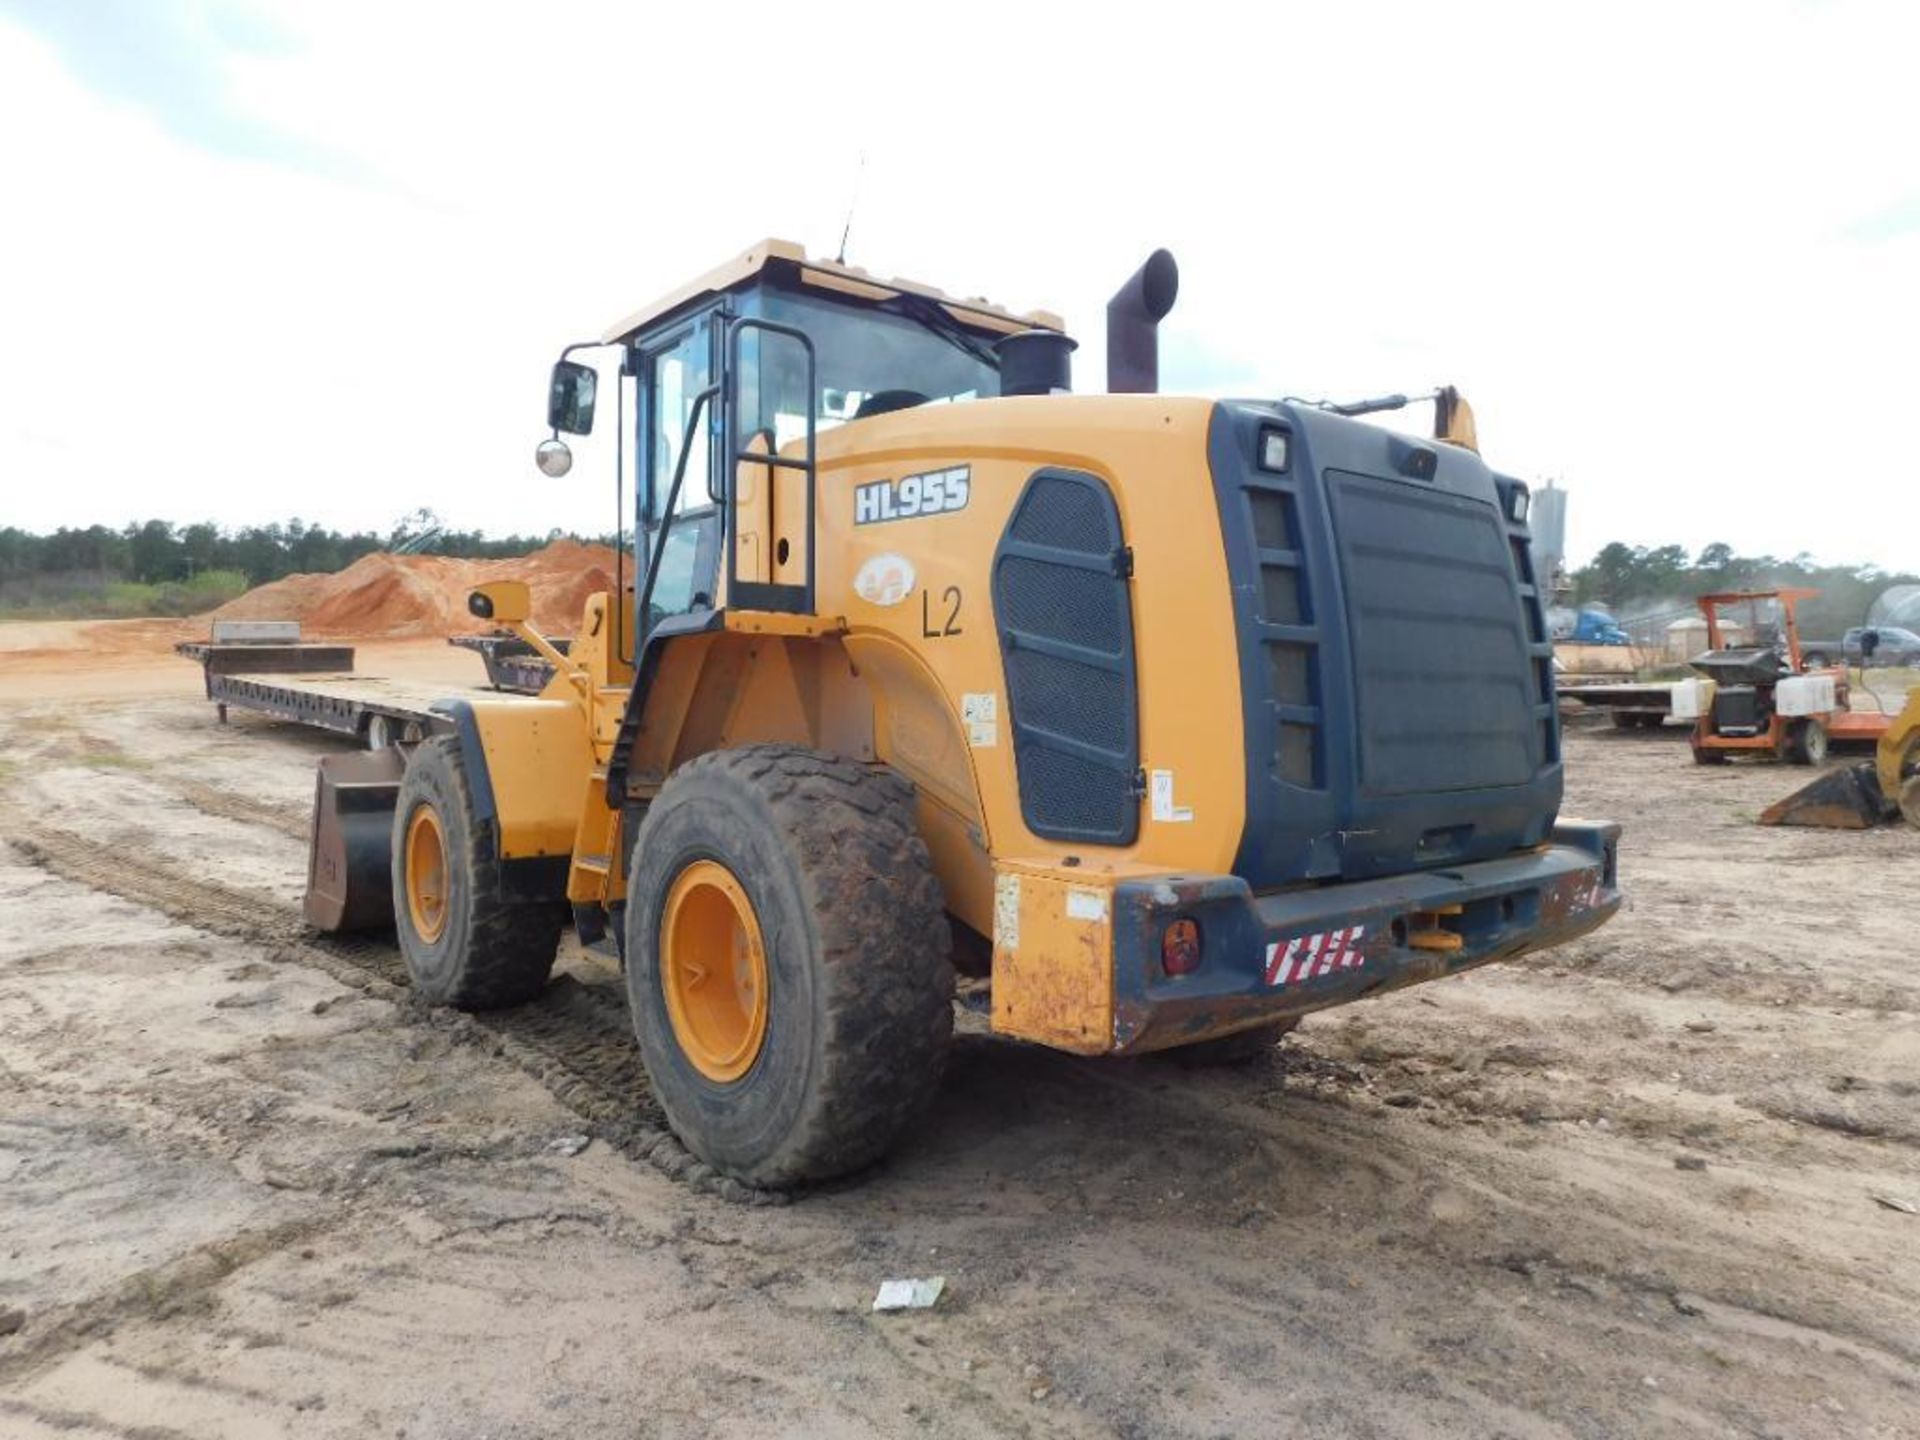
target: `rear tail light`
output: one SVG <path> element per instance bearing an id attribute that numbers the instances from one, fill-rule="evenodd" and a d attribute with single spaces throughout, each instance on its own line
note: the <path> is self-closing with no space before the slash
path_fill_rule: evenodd
<path id="1" fill-rule="evenodd" d="M 1196 920 L 1183 917 L 1171 922 L 1162 935 L 1162 963 L 1165 974 L 1171 977 L 1189 974 L 1199 968 L 1202 948 L 1201 932 Z"/>

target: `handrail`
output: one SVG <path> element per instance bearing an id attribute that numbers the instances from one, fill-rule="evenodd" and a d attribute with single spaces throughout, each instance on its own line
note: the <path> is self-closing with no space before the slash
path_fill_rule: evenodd
<path id="1" fill-rule="evenodd" d="M 636 605 L 637 641 L 635 648 L 636 658 L 650 628 L 648 621 L 649 608 L 685 474 L 698 424 L 707 405 L 721 390 L 717 381 L 699 393 L 690 411 L 672 481 L 666 497 L 658 533 L 654 543 L 643 588 Z"/>

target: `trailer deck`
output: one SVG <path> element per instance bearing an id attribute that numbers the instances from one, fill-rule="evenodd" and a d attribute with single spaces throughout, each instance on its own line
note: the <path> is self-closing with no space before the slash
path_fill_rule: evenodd
<path id="1" fill-rule="evenodd" d="M 208 698 L 215 702 L 220 722 L 227 721 L 229 706 L 358 738 L 378 747 L 395 741 L 411 743 L 451 729 L 451 721 L 430 709 L 434 702 L 459 693 L 457 686 L 409 684 L 376 676 L 339 672 L 295 676 L 273 673 L 207 673 Z"/>
<path id="2" fill-rule="evenodd" d="M 1609 711 L 1614 724 L 1622 728 L 1638 727 L 1658 728 L 1671 716 L 1673 708 L 1671 683 L 1575 683 L 1558 685 L 1556 694 L 1562 699 L 1573 699 L 1592 709 Z"/>
<path id="3" fill-rule="evenodd" d="M 212 640 L 176 643 L 175 652 L 202 666 L 206 697 L 215 704 L 219 722 L 226 723 L 232 707 L 356 738 L 374 748 L 413 743 L 452 729 L 452 721 L 432 708 L 436 702 L 485 686 L 450 686 L 443 682 L 402 681 L 354 672 L 355 651 L 351 645 L 302 642 L 292 622 L 216 622 Z"/>

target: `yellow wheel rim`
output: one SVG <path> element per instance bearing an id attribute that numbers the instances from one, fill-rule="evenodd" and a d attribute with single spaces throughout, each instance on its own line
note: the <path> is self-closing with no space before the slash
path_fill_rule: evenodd
<path id="1" fill-rule="evenodd" d="M 446 926 L 448 897 L 446 849 L 444 834 L 437 812 L 429 805 L 421 805 L 413 814 L 408 825 L 405 843 L 406 898 L 413 928 L 421 939 L 430 943 L 438 940 Z"/>
<path id="2" fill-rule="evenodd" d="M 661 981 L 670 1022 L 681 1051 L 704 1077 L 720 1083 L 735 1081 L 751 1068 L 763 1047 L 768 1017 L 768 976 L 763 938 L 751 901 L 732 872 L 717 862 L 702 859 L 680 872 L 668 893 L 661 923 Z"/>

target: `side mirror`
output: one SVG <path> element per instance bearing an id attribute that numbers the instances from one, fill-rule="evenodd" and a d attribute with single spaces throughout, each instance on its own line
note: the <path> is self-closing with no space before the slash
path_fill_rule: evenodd
<path id="1" fill-rule="evenodd" d="M 525 623 L 530 616 L 531 600 L 529 587 L 524 581 L 502 580 L 485 584 L 472 591 L 468 598 L 468 611 L 478 618 L 510 627 Z"/>
<path id="2" fill-rule="evenodd" d="M 598 373 L 589 365 L 561 359 L 553 368 L 548 407 L 548 424 L 553 430 L 574 434 L 588 434 L 592 430 Z"/>

